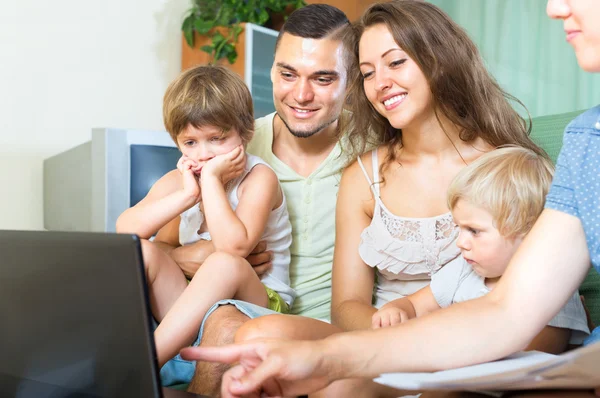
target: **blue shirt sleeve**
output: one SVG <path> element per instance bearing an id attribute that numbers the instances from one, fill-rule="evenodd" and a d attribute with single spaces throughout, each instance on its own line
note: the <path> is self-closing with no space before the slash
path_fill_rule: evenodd
<path id="1" fill-rule="evenodd" d="M 546 199 L 545 208 L 556 210 L 579 218 L 579 211 L 576 200 L 573 184 L 573 180 L 569 163 L 570 156 L 572 149 L 572 143 L 570 142 L 573 138 L 569 134 L 565 134 L 563 147 L 558 157 L 556 167 L 554 178 L 550 189 Z"/>

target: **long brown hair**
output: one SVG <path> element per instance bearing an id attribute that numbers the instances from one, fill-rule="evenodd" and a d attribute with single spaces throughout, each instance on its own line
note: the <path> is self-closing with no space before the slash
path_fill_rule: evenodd
<path id="1" fill-rule="evenodd" d="M 412 0 L 396 0 L 386 3 L 374 4 L 368 8 L 344 38 L 347 50 L 353 55 L 348 100 L 350 109 L 341 118 L 341 132 L 346 132 L 349 145 L 350 158 L 353 159 L 369 147 L 384 145 L 389 147 L 388 156 L 380 168 L 395 160 L 397 147 L 401 145 L 402 131 L 391 126 L 388 120 L 377 112 L 365 95 L 362 76 L 358 66 L 358 43 L 365 29 L 372 26 L 382 24 L 388 28 L 400 48 L 412 58 L 426 77 L 433 97 L 435 115 L 439 122 L 441 114 L 458 128 L 460 139 L 468 143 L 479 137 L 494 147 L 511 144 L 527 148 L 544 157 L 548 155 L 530 139 L 531 122 L 521 117 L 512 107 L 509 101 L 513 101 L 526 108 L 519 100 L 504 91 L 486 69 L 477 48 L 464 30 L 439 8 L 427 2 Z"/>

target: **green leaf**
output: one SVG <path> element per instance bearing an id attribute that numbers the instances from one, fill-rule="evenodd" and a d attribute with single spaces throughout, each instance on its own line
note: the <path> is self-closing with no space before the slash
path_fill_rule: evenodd
<path id="1" fill-rule="evenodd" d="M 238 24 L 237 24 L 233 26 L 232 25 L 232 29 L 234 34 L 234 37 L 237 41 L 237 37 L 242 33 L 243 29 L 243 27 Z"/>
<path id="2" fill-rule="evenodd" d="M 185 18 L 182 24 L 182 30 L 184 34 L 184 36 L 188 45 L 193 48 L 194 46 L 194 29 L 193 31 L 194 16 L 190 14 L 189 16 Z"/>
<path id="3" fill-rule="evenodd" d="M 269 20 L 269 16 L 270 17 L 267 11 L 264 8 L 260 10 L 260 12 L 258 20 L 259 24 L 262 25 Z"/>
<path id="4" fill-rule="evenodd" d="M 215 32 L 215 33 L 212 37 L 212 42 L 215 47 L 221 43 L 222 42 L 226 40 L 226 38 L 219 32 Z"/>
<path id="5" fill-rule="evenodd" d="M 214 27 L 214 21 L 210 20 L 196 20 L 194 24 L 195 29 L 199 34 L 203 35 L 207 34 L 210 30 L 210 29 Z"/>
<path id="6" fill-rule="evenodd" d="M 238 54 L 233 45 L 228 43 L 228 44 L 224 46 L 223 50 L 223 54 L 227 57 L 229 63 L 232 64 L 236 61 L 237 57 Z"/>
<path id="7" fill-rule="evenodd" d="M 238 23 L 245 22 L 251 22 L 263 26 L 270 18 L 270 13 L 283 13 L 288 5 L 292 5 L 295 10 L 306 5 L 306 0 L 190 0 L 193 6 L 187 13 L 182 25 L 182 30 L 187 43 L 192 47 L 194 43 L 194 31 L 211 38 L 211 45 L 203 46 L 201 50 L 213 55 L 215 61 L 221 58 L 227 58 L 230 63 L 236 62 L 237 54 L 235 47 L 238 37 L 244 29 Z M 217 26 L 224 26 L 230 29 L 226 38 L 220 32 L 209 33 L 211 29 Z"/>
<path id="8" fill-rule="evenodd" d="M 212 54 L 214 50 L 214 46 L 210 45 L 205 45 L 201 47 L 200 50 L 205 52 L 209 54 Z"/>

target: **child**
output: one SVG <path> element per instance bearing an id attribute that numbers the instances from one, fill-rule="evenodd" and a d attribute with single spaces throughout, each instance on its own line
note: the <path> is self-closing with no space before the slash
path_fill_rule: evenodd
<path id="1" fill-rule="evenodd" d="M 497 284 L 513 255 L 543 209 L 545 198 L 551 183 L 553 167 L 549 161 L 528 149 L 517 147 L 504 147 L 485 154 L 460 172 L 453 181 L 448 190 L 448 204 L 455 222 L 460 230 L 457 245 L 463 254 L 432 276 L 431 284 L 411 295 L 386 304 L 372 316 L 372 328 L 390 326 L 456 303 L 480 297 L 490 292 Z M 577 291 L 558 314 L 527 348 L 554 353 L 562 353 L 569 343 L 580 344 L 589 333 L 585 312 Z"/>
<path id="2" fill-rule="evenodd" d="M 274 171 L 260 158 L 245 153 L 244 148 L 253 135 L 254 124 L 252 98 L 244 82 L 232 72 L 219 66 L 199 66 L 183 72 L 168 88 L 164 97 L 163 112 L 165 127 L 183 154 L 176 168 L 157 181 L 143 200 L 123 213 L 117 221 L 117 231 L 137 234 L 142 239 L 142 248 L 154 317 L 160 322 L 154 334 L 160 367 L 181 349 L 194 341 L 203 318 L 212 305 L 222 299 L 238 299 L 285 313 L 291 306 L 295 293 L 289 286 L 289 273 L 291 229 L 285 198 Z M 260 278 L 244 259 L 260 241 L 266 241 L 267 248 L 272 254 L 272 270 Z M 184 272 L 193 277 L 188 287 Z M 154 242 L 148 241 L 155 234 Z"/>

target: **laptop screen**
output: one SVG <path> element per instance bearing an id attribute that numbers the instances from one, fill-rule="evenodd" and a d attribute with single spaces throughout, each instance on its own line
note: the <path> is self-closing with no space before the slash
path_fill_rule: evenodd
<path id="1" fill-rule="evenodd" d="M 138 239 L 128 235 L 62 232 L 0 231 L 0 315 L 2 322 L 0 329 L 0 396 L 29 397 L 33 396 L 156 397 L 160 395 L 141 256 Z"/>

